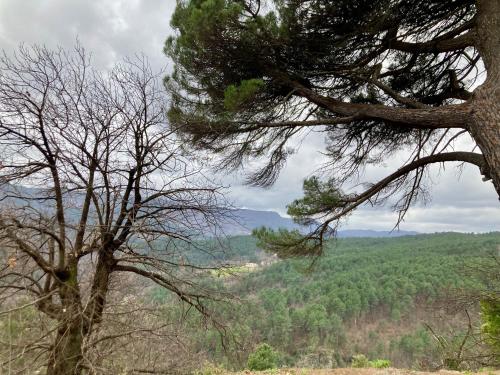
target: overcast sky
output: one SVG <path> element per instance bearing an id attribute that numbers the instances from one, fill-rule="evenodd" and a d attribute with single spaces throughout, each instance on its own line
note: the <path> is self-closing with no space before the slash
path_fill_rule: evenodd
<path id="1" fill-rule="evenodd" d="M 11 50 L 22 42 L 44 44 L 51 47 L 72 47 L 77 38 L 85 48 L 93 53 L 95 64 L 106 69 L 122 58 L 138 52 L 146 53 L 155 68 L 168 68 L 169 62 L 162 52 L 163 42 L 170 33 L 169 20 L 175 6 L 175 0 L 0 0 L 0 49 Z M 431 202 L 411 208 L 401 229 L 425 232 L 446 231 L 457 231 L 472 232 L 500 230 L 500 204 L 491 183 L 482 181 L 477 168 L 467 167 L 460 170 L 451 164 L 444 169 L 436 167 L 431 172 L 431 177 L 427 182 L 431 189 Z M 316 133 L 304 140 L 299 152 L 292 156 L 275 185 L 270 189 L 253 188 L 242 185 L 243 176 L 240 172 L 223 178 L 224 183 L 231 184 L 229 195 L 235 205 L 248 208 L 277 211 L 284 214 L 286 204 L 301 195 L 301 187 L 303 178 L 311 175 L 324 159 L 320 153 L 324 147 L 322 136 Z M 390 230 L 394 226 L 396 216 L 387 207 L 361 208 L 349 218 L 342 228 L 347 229 L 360 228 L 365 229 Z M 375 181 L 386 173 L 397 168 L 397 161 L 393 159 L 386 166 L 368 169 L 362 181 Z"/>

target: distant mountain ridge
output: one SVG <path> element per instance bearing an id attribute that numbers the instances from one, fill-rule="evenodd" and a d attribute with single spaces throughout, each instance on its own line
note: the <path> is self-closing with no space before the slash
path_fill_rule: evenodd
<path id="1" fill-rule="evenodd" d="M 264 226 L 276 230 L 281 228 L 289 230 L 298 230 L 304 233 L 311 229 L 305 226 L 302 226 L 294 222 L 293 219 L 281 216 L 276 211 L 265 211 L 246 209 L 235 209 L 233 215 L 236 222 L 224 223 L 222 227 L 226 235 L 245 235 L 250 234 L 252 230 Z M 396 237 L 416 235 L 420 233 L 413 231 L 380 231 L 360 229 L 352 230 L 340 230 L 337 234 L 338 238 L 359 237 L 372 237 L 376 238 L 387 237 Z"/>
<path id="2" fill-rule="evenodd" d="M 220 224 L 224 233 L 231 236 L 242 235 L 249 235 L 253 230 L 264 226 L 276 230 L 281 228 L 289 230 L 298 230 L 302 233 L 306 233 L 314 229 L 314 226 L 303 226 L 296 223 L 290 218 L 284 217 L 274 211 L 269 211 L 246 209 L 235 209 L 231 211 L 232 220 L 223 220 Z M 361 229 L 355 229 L 353 230 L 341 230 L 336 233 L 339 238 L 362 237 L 382 238 L 385 237 L 399 237 L 419 234 L 418 232 L 412 231 L 380 231 Z M 37 188 L 32 188 L 19 185 L 4 185 L 0 191 L 0 198 L 4 198 L 7 195 L 16 193 L 20 195 L 40 198 L 40 192 Z M 29 204 L 38 209 L 50 209 L 46 201 L 40 200 L 32 200 Z M 16 204 L 21 204 L 26 201 L 12 197 L 4 201 Z M 84 198 L 81 194 L 73 194 L 72 199 L 77 202 Z M 78 218 L 77 210 L 68 210 L 67 214 L 74 214 L 74 218 Z"/>
<path id="3" fill-rule="evenodd" d="M 372 237 L 376 238 L 389 237 L 393 237 L 412 236 L 420 234 L 419 232 L 415 231 L 406 231 L 400 230 L 396 231 L 379 231 L 371 230 L 355 229 L 353 230 L 344 230 L 338 231 L 338 237 L 342 238 L 363 237 Z"/>

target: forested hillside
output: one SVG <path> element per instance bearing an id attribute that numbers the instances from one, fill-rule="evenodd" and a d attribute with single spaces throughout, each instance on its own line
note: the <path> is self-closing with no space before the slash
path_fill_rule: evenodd
<path id="1" fill-rule="evenodd" d="M 219 320 L 224 322 L 231 335 L 226 343 L 230 349 L 224 352 L 219 332 L 200 330 L 197 318 L 192 317 L 190 339 L 194 341 L 192 350 L 203 354 L 207 360 L 233 368 L 244 367 L 249 353 L 261 342 L 269 343 L 279 352 L 281 365 L 304 367 L 337 367 L 349 365 L 353 355 L 364 354 L 371 359 L 382 358 L 390 359 L 396 367 L 424 368 L 429 369 L 445 366 L 456 357 L 460 346 L 462 347 L 458 367 L 478 366 L 470 357 L 481 350 L 470 337 L 462 346 L 464 335 L 468 329 L 468 315 L 475 330 L 480 325 L 478 307 L 473 302 L 465 306 L 458 304 L 463 293 L 484 287 L 475 276 L 474 265 L 480 265 L 499 251 L 500 234 L 469 234 L 448 233 L 442 234 L 411 236 L 391 239 L 382 238 L 339 239 L 329 241 L 324 257 L 313 260 L 278 260 L 257 250 L 253 237 L 234 237 L 230 242 L 233 253 L 229 253 L 230 262 L 236 262 L 240 248 L 243 262 L 260 262 L 259 268 L 252 265 L 235 267 L 224 273 L 215 273 L 212 282 L 235 296 L 234 303 L 218 306 Z M 158 289 L 152 292 L 152 297 L 158 304 L 168 304 L 167 295 Z M 178 314 L 170 309 L 170 314 Z M 440 336 L 444 341 L 438 342 Z"/>

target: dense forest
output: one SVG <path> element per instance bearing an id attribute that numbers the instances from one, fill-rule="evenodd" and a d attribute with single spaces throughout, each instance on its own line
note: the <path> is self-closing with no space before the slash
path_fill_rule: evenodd
<path id="1" fill-rule="evenodd" d="M 231 237 L 225 241 L 203 240 L 192 248 L 179 248 L 168 257 L 183 256 L 184 262 L 195 265 L 190 277 L 207 288 L 218 290 L 223 299 L 208 301 L 210 319 L 182 302 L 180 298 L 162 288 L 136 278 L 125 277 L 115 278 L 105 314 L 106 327 L 96 332 L 88 342 L 96 347 L 94 363 L 115 373 L 134 373 L 130 368 L 139 368 L 152 361 L 171 372 L 187 373 L 211 364 L 229 369 L 246 369 L 249 356 L 263 343 L 269 344 L 277 354 L 277 365 L 285 367 L 314 368 L 350 367 L 361 354 L 371 361 L 387 360 L 395 367 L 431 370 L 442 368 L 476 370 L 491 362 L 490 345 L 480 340 L 483 322 L 480 303 L 487 291 L 499 291 L 500 280 L 488 274 L 487 269 L 498 260 L 500 233 L 478 234 L 443 233 L 390 238 L 352 238 L 329 240 L 323 256 L 310 259 L 281 259 L 258 248 L 256 239 L 251 236 Z M 24 347 L 55 329 L 54 322 L 46 319 L 26 300 L 18 299 L 14 308 L 0 316 L 0 350 L 3 360 L 11 361 L 13 369 L 37 370 L 41 367 L 34 358 L 24 355 Z M 210 248 L 211 252 L 199 252 L 198 248 Z"/>
<path id="2" fill-rule="evenodd" d="M 450 362 L 460 356 L 457 368 L 477 368 L 481 364 L 471 359 L 482 350 L 473 339 L 473 332 L 468 332 L 468 315 L 475 330 L 480 325 L 478 304 L 469 297 L 467 306 L 459 304 L 462 297 L 485 287 L 476 273 L 478 268 L 498 252 L 500 234 L 470 234 L 444 233 L 440 234 L 411 236 L 394 239 L 384 238 L 339 239 L 329 241 L 325 256 L 312 260 L 278 260 L 257 249 L 255 239 L 249 236 L 234 237 L 229 240 L 226 260 L 244 266 L 234 266 L 213 274 L 213 281 L 223 290 L 235 296 L 234 302 L 217 306 L 220 321 L 225 323 L 231 336 L 225 338 L 230 348 L 223 349 L 224 341 L 217 330 L 200 330 L 199 316 L 192 314 L 189 335 L 193 350 L 212 363 L 221 363 L 230 368 L 244 368 L 249 353 L 260 343 L 268 343 L 278 351 L 281 365 L 304 367 L 340 367 L 350 365 L 354 354 L 365 354 L 369 359 L 388 358 L 397 367 L 432 369 L 450 366 Z M 158 305 L 171 306 L 171 299 L 162 289 L 158 288 L 151 291 L 151 297 Z M 182 312 L 167 307 L 166 314 L 172 319 Z"/>

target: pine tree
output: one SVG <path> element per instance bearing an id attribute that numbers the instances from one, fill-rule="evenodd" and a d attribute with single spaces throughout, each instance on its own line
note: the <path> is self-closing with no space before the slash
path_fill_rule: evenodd
<path id="1" fill-rule="evenodd" d="M 224 167 L 236 167 L 249 158 L 266 158 L 266 165 L 249 176 L 248 181 L 255 185 L 271 185 L 291 152 L 289 140 L 310 130 L 321 130 L 327 139 L 331 177 L 323 180 L 314 177 L 304 182 L 304 198 L 290 204 L 289 213 L 299 221 L 308 223 L 312 217 L 323 216 L 324 224 L 304 240 L 292 232 L 284 242 L 283 236 L 261 231 L 261 238 L 274 241 L 274 246 L 290 249 L 295 244 L 315 255 L 329 231 L 329 227 L 364 203 L 377 203 L 394 194 L 398 196 L 395 206 L 401 220 L 408 207 L 425 192 L 421 181 L 428 166 L 435 163 L 463 162 L 478 166 L 485 180 L 491 180 L 500 196 L 500 2 L 496 0 L 195 0 L 179 1 L 171 23 L 177 34 L 166 41 L 165 52 L 175 63 L 174 72 L 165 80 L 173 99 L 169 114 L 170 122 L 195 146 L 221 154 Z M 410 151 L 411 157 L 393 173 L 363 190 L 346 191 L 346 185 L 366 164 L 382 164 L 400 150 Z M 471 137 L 477 146 L 477 153 L 458 149 L 458 139 Z"/>

